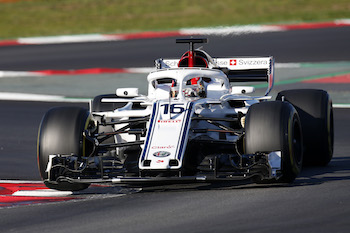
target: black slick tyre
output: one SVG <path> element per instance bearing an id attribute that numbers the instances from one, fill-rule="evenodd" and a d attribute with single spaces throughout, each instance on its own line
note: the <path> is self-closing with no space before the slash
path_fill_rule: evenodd
<path id="1" fill-rule="evenodd" d="M 275 151 L 281 151 L 281 176 L 278 180 L 278 182 L 284 182 L 288 183 L 293 182 L 300 172 L 302 167 L 303 150 L 301 126 L 298 114 L 292 105 L 286 102 L 276 101 L 272 101 L 270 102 L 264 102 L 255 104 L 250 107 L 245 119 L 245 137 L 244 142 L 246 154 L 267 153 Z M 255 181 L 270 182 L 274 182 L 275 180 L 263 179 L 255 179 Z"/>
<path id="2" fill-rule="evenodd" d="M 286 90 L 279 93 L 276 99 L 286 101 L 292 104 L 296 109 L 299 115 L 302 127 L 304 144 L 304 165 L 319 166 L 325 166 L 329 163 L 333 156 L 334 142 L 333 110 L 331 98 L 326 91 L 314 89 L 298 89 L 294 90 Z"/>
<path id="3" fill-rule="evenodd" d="M 88 144 L 83 137 L 83 131 L 87 128 L 90 121 L 90 113 L 85 109 L 77 107 L 57 107 L 49 110 L 44 116 L 39 127 L 37 147 L 38 165 L 40 174 L 46 186 L 52 189 L 68 191 L 76 191 L 85 189 L 89 187 L 89 184 L 76 183 L 72 183 L 65 181 L 48 181 L 48 173 L 46 171 L 49 160 L 49 155 L 56 154 L 69 154 L 83 155 L 87 153 Z"/>

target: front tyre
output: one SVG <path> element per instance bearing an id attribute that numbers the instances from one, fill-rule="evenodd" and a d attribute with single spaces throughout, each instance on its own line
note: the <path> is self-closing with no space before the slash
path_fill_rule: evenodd
<path id="1" fill-rule="evenodd" d="M 265 153 L 269 153 L 275 151 L 281 151 L 281 172 L 282 174 L 278 181 L 288 183 L 293 182 L 300 172 L 302 167 L 303 152 L 302 133 L 298 114 L 292 105 L 286 102 L 275 101 L 273 102 L 264 102 L 252 105 L 249 110 L 246 116 L 245 141 L 245 154 L 255 154 L 260 152 Z M 270 181 L 262 179 L 258 181 Z"/>
<path id="2" fill-rule="evenodd" d="M 49 160 L 49 155 L 54 155 L 58 154 L 67 155 L 73 154 L 78 155 L 85 155 L 89 149 L 88 143 L 83 136 L 83 131 L 87 129 L 91 120 L 89 112 L 85 109 L 78 107 L 57 107 L 49 110 L 44 116 L 39 127 L 37 147 L 38 166 L 42 178 L 45 184 L 48 188 L 66 191 L 77 191 L 85 189 L 89 187 L 89 184 L 73 183 L 65 181 L 49 181 L 48 173 L 46 171 Z"/>

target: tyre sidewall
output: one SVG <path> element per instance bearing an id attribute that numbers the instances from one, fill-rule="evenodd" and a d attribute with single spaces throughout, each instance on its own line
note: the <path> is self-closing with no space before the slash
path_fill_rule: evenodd
<path id="1" fill-rule="evenodd" d="M 296 148 L 293 147 L 293 140 L 296 133 L 301 137 L 301 129 L 298 114 L 292 105 L 286 102 L 274 101 L 266 102 L 256 104 L 251 106 L 247 114 L 246 119 L 245 151 L 248 154 L 253 154 L 260 152 L 269 153 L 275 151 L 281 151 L 282 161 L 281 166 L 282 174 L 281 181 L 286 182 L 292 182 L 297 176 L 300 173 L 302 165 L 302 149 L 295 152 Z M 298 132 L 294 132 L 294 128 L 298 128 Z M 302 140 L 300 146 L 302 147 Z"/>
<path id="2" fill-rule="evenodd" d="M 90 119 L 90 114 L 86 109 L 77 107 L 56 107 L 49 110 L 44 116 L 39 127 L 37 148 L 38 164 L 40 174 L 45 183 L 50 188 L 61 190 L 65 190 L 80 189 L 80 185 L 73 185 L 69 183 L 67 185 L 61 184 L 56 184 L 48 182 L 48 174 L 46 171 L 49 160 L 49 155 L 60 154 L 71 155 L 69 154 L 81 155 L 85 154 L 86 143 L 83 137 L 83 132 L 88 126 Z"/>

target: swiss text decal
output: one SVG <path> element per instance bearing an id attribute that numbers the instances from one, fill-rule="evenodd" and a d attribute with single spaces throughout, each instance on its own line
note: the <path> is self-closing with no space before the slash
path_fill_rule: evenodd
<path id="1" fill-rule="evenodd" d="M 227 67 L 231 69 L 258 69 L 269 69 L 270 61 L 271 57 L 247 57 L 243 58 L 218 58 L 214 59 L 215 62 L 217 66 L 222 67 Z"/>
<path id="2" fill-rule="evenodd" d="M 250 59 L 252 60 L 244 59 L 239 59 L 238 61 L 238 65 L 256 66 L 263 65 L 267 65 L 269 64 L 268 61 L 264 60 L 256 60 Z"/>

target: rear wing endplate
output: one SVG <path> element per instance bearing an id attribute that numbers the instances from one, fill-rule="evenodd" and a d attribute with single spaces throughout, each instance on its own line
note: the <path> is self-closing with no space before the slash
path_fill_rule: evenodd
<path id="1" fill-rule="evenodd" d="M 274 59 L 271 55 L 271 57 L 252 57 L 230 58 L 213 58 L 214 61 L 219 69 L 223 71 L 227 76 L 230 82 L 267 82 L 268 84 L 267 89 L 265 95 L 269 94 L 273 87 L 274 81 Z"/>

